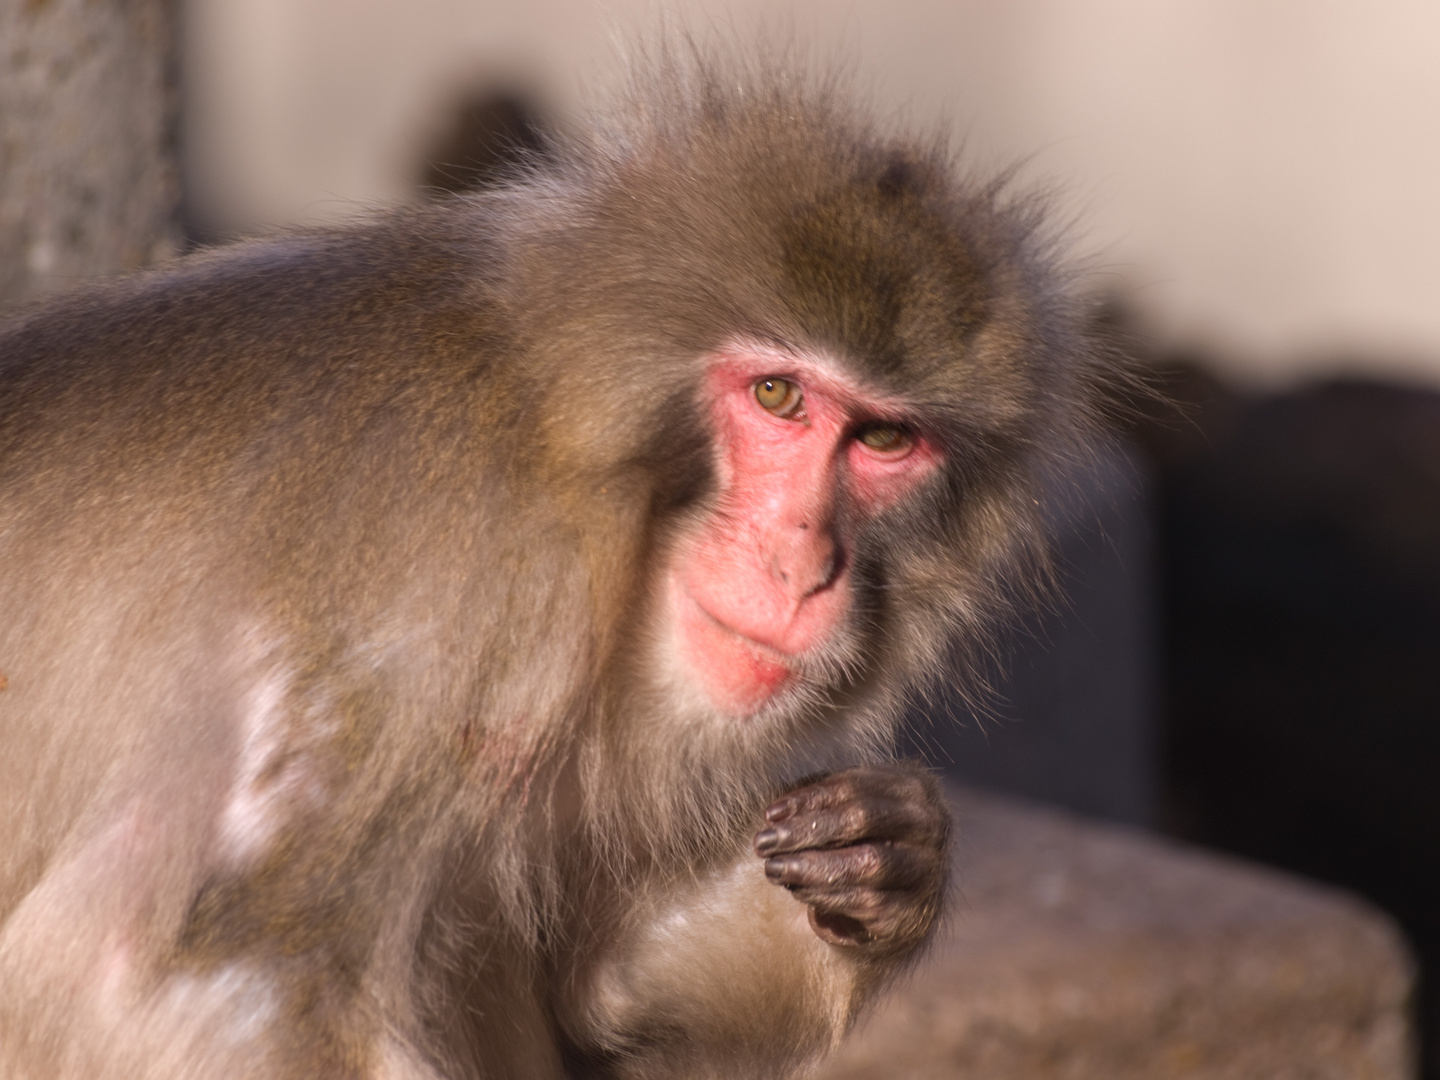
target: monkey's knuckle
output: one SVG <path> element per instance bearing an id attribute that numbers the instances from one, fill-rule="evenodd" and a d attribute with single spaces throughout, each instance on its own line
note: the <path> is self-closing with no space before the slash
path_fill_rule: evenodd
<path id="1" fill-rule="evenodd" d="M 926 879 L 925 868 L 917 858 L 914 850 L 900 845 L 886 845 L 876 855 L 876 868 L 872 878 L 876 883 L 891 887 L 911 887 Z"/>
<path id="2" fill-rule="evenodd" d="M 924 801 L 927 793 L 924 779 L 915 769 L 907 767 L 896 767 L 891 772 L 890 787 L 896 796 L 905 800 L 917 802 Z"/>
<path id="3" fill-rule="evenodd" d="M 858 839 L 874 835 L 883 823 L 886 816 L 882 807 L 871 800 L 866 799 L 853 802 L 846 807 L 844 818 L 847 835 Z"/>
<path id="4" fill-rule="evenodd" d="M 832 849 L 822 853 L 818 853 L 815 861 L 817 878 L 828 887 L 843 887 L 849 885 L 856 877 L 855 864 L 849 849 Z"/>
<path id="5" fill-rule="evenodd" d="M 944 822 L 925 820 L 912 825 L 905 837 L 906 842 L 918 853 L 931 858 L 942 858 L 948 850 L 949 842 L 948 828 Z"/>
<path id="6" fill-rule="evenodd" d="M 943 802 L 924 801 L 910 804 L 914 832 L 917 840 L 925 842 L 933 846 L 942 846 L 947 842 L 951 826 L 951 820 L 948 808 Z"/>
<path id="7" fill-rule="evenodd" d="M 894 857 L 892 853 L 874 844 L 865 844 L 852 847 L 850 858 L 852 869 L 852 877 L 857 881 L 866 882 L 878 879 L 884 875 L 892 864 Z"/>

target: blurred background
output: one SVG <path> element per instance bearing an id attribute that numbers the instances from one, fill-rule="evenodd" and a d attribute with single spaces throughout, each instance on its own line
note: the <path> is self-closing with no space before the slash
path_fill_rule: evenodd
<path id="1" fill-rule="evenodd" d="M 670 20 L 705 31 L 788 35 L 852 64 L 883 114 L 953 131 L 971 169 L 982 177 L 1019 164 L 1019 185 L 1045 187 L 1086 266 L 1100 326 L 1132 344 L 1176 407 L 1141 401 L 1089 480 L 1091 509 L 1065 528 L 1066 601 L 1017 633 L 995 703 L 978 718 L 953 701 L 916 716 L 913 748 L 958 778 L 1248 856 L 1357 891 L 1395 915 L 1420 954 L 1425 1076 L 1440 1079 L 1440 427 L 1440 10 L 1431 0 L 1214 0 L 1198 5 L 1139 0 L 718 0 L 666 6 Z M 590 88 L 611 85 L 634 33 L 656 26 L 661 9 L 635 0 L 149 0 L 174 31 L 175 49 L 155 78 L 168 117 L 157 137 L 174 151 L 172 218 L 158 243 L 120 262 L 290 224 L 341 220 L 364 209 L 490 183 L 516 152 L 545 153 L 545 133 L 573 127 Z M 0 238 L 24 255 L 0 286 L 0 301 L 68 284 L 63 230 L 41 211 L 59 197 L 37 189 L 19 211 L 0 201 Z M 0 0 L 0 20 L 81 18 L 85 0 Z M 0 106 L 40 92 L 17 45 L 0 80 Z M 0 164 L 21 160 L 0 138 Z"/>

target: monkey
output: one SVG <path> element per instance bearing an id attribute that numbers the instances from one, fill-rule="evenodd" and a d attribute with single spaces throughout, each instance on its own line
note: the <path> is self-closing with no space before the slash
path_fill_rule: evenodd
<path id="1" fill-rule="evenodd" d="M 1085 333 L 1083 300 L 1038 202 L 964 173 L 943 140 L 878 123 L 838 78 L 697 46 L 644 60 L 588 127 L 496 185 L 462 197 L 226 245 L 28 308 L 0 329 L 0 928 L 0 1077 L 768 1078 L 818 1061 L 932 937 L 945 902 L 950 824 L 936 780 L 893 756 L 898 716 L 953 655 L 983 657 L 999 629 L 1047 580 L 1045 506 L 1098 435 L 1101 393 L 1114 365 Z"/>

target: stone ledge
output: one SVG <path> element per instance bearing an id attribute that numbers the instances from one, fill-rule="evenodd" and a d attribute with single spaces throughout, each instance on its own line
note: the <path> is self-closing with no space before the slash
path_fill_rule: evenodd
<path id="1" fill-rule="evenodd" d="M 958 829 L 953 912 L 932 954 L 817 1075 L 832 1080 L 890 1077 L 980 1080 L 1409 1080 L 1415 1073 L 1409 1010 L 1414 971 L 1407 948 L 1390 919 L 1353 896 L 1229 858 L 1191 849 L 1145 834 L 958 788 L 951 793 Z"/>

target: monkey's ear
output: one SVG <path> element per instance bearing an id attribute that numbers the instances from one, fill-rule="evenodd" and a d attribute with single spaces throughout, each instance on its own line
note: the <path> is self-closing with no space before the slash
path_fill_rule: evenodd
<path id="1" fill-rule="evenodd" d="M 936 176 L 933 167 L 928 163 L 917 160 L 905 151 L 895 150 L 884 160 L 875 187 L 884 200 L 897 200 L 908 195 L 916 195 L 933 186 Z"/>

